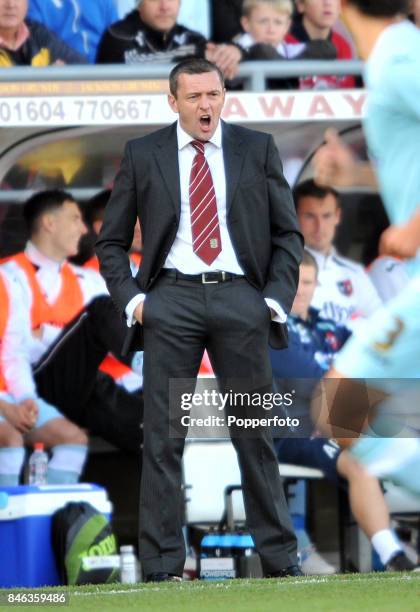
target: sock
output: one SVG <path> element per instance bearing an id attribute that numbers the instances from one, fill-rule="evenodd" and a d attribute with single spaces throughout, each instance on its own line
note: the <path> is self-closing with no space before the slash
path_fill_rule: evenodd
<path id="1" fill-rule="evenodd" d="M 385 566 L 392 557 L 397 553 L 402 551 L 401 545 L 399 543 L 396 537 L 390 529 L 384 529 L 374 534 L 371 540 L 372 545 L 378 554 L 383 565 Z"/>
<path id="2" fill-rule="evenodd" d="M 305 516 L 293 514 L 291 515 L 293 526 L 297 540 L 297 546 L 300 556 L 303 552 L 312 547 L 312 543 L 308 534 L 305 528 Z"/>
<path id="3" fill-rule="evenodd" d="M 311 546 L 311 541 L 305 528 L 306 522 L 306 484 L 304 480 L 299 480 L 294 484 L 289 486 L 289 498 L 288 502 L 295 534 L 297 539 L 298 551 L 300 553 Z"/>
<path id="4" fill-rule="evenodd" d="M 52 448 L 52 456 L 48 466 L 47 477 L 48 484 L 74 484 L 78 482 L 81 473 L 85 462 L 88 450 L 86 445 L 58 445 Z"/>
<path id="5" fill-rule="evenodd" d="M 306 484 L 304 480 L 299 480 L 294 484 L 290 485 L 288 489 L 288 504 L 290 513 L 293 514 L 300 515 L 304 517 L 306 516 Z"/>
<path id="6" fill-rule="evenodd" d="M 19 479 L 25 456 L 25 450 L 21 447 L 5 447 L 0 449 L 0 487 L 15 486 L 19 486 Z"/>

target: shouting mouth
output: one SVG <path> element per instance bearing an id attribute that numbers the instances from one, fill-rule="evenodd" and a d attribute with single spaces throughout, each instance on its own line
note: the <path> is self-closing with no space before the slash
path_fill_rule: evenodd
<path id="1" fill-rule="evenodd" d="M 209 129 L 211 123 L 211 119 L 210 115 L 206 114 L 204 114 L 200 116 L 200 124 L 201 128 L 205 131 L 208 129 Z"/>

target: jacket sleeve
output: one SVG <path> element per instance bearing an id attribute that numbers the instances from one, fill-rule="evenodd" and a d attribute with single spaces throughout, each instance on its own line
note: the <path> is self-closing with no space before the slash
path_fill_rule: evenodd
<path id="1" fill-rule="evenodd" d="M 49 50 L 51 59 L 50 63 L 53 64 L 58 61 L 62 61 L 66 64 L 87 64 L 88 62 L 87 58 L 70 47 L 51 31 L 40 23 L 27 21 L 31 34 L 36 40 L 39 46 Z"/>
<path id="2" fill-rule="evenodd" d="M 124 56 L 124 45 L 115 37 L 111 33 L 108 29 L 103 35 L 98 46 L 96 61 L 97 64 L 125 63 Z"/>
<path id="3" fill-rule="evenodd" d="M 268 139 L 265 167 L 268 187 L 268 194 L 270 205 L 270 213 L 272 253 L 268 279 L 263 291 L 264 297 L 276 300 L 287 314 L 290 310 L 296 293 L 299 277 L 299 267 L 303 251 L 303 238 L 298 228 L 296 213 L 290 188 L 283 174 L 281 161 L 271 134 Z"/>
<path id="4" fill-rule="evenodd" d="M 100 264 L 100 271 L 105 280 L 112 299 L 123 316 L 127 305 L 141 290 L 132 275 L 128 253 L 133 240 L 134 228 L 137 218 L 137 198 L 134 174 L 134 167 L 129 143 L 127 143 L 121 165 L 115 180 L 113 191 L 105 210 L 104 219 L 100 234 L 96 244 L 96 251 Z"/>

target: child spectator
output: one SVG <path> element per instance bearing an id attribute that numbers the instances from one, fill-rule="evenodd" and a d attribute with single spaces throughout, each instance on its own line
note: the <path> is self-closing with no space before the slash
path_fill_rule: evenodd
<path id="1" fill-rule="evenodd" d="M 351 47 L 344 37 L 333 29 L 339 17 L 341 5 L 340 0 L 295 0 L 298 13 L 292 24 L 291 32 L 288 38 L 289 42 L 306 42 L 319 39 L 328 40 L 335 46 L 337 59 L 342 60 L 354 59 L 353 52 Z M 324 76 L 309 76 L 301 79 L 301 87 L 305 89 L 317 89 L 350 88 L 355 87 L 356 83 L 355 78 L 351 76 L 341 76 L 328 75 Z"/>
<path id="2" fill-rule="evenodd" d="M 245 33 L 235 40 L 246 52 L 246 59 L 257 59 L 261 60 L 274 59 L 280 60 L 285 59 L 335 59 L 336 53 L 333 44 L 326 40 L 310 41 L 303 43 L 291 43 L 285 42 L 286 36 L 290 28 L 293 11 L 293 5 L 291 0 L 245 0 L 243 4 L 243 15 L 241 19 L 241 23 Z M 268 81 L 269 88 L 282 87 L 298 87 L 298 79 L 286 81 L 277 79 Z"/>
<path id="3" fill-rule="evenodd" d="M 26 19 L 28 5 L 26 0 L 16 0 L 12 3 L 8 0 L 0 0 L 0 67 L 25 66 L 36 66 L 40 67 L 55 64 L 81 64 L 86 63 L 86 59 L 68 46 L 42 24 Z"/>
<path id="4" fill-rule="evenodd" d="M 28 14 L 29 18 L 41 23 L 52 31 L 64 41 L 70 47 L 86 58 L 91 63 L 95 62 L 97 47 L 106 28 L 118 19 L 117 9 L 114 0 L 100 0 L 100 2 L 84 2 L 80 0 L 42 0 L 29 0 L 29 7 Z"/>

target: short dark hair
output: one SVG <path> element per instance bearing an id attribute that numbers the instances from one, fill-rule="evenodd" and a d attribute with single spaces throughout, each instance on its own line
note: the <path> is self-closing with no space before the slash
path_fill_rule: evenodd
<path id="1" fill-rule="evenodd" d="M 175 98 L 178 87 L 178 80 L 180 75 L 183 74 L 193 75 L 214 72 L 218 74 L 222 86 L 224 89 L 225 83 L 223 74 L 217 66 L 208 60 L 199 58 L 190 58 L 178 63 L 172 70 L 169 76 L 169 84 L 170 92 Z"/>
<path id="2" fill-rule="evenodd" d="M 301 263 L 301 265 L 304 265 L 309 266 L 315 268 L 316 274 L 317 277 L 318 275 L 318 265 L 316 260 L 312 254 L 306 249 L 304 249 L 303 252 Z"/>
<path id="3" fill-rule="evenodd" d="M 336 200 L 338 206 L 340 205 L 338 193 L 334 189 L 330 187 L 322 187 L 316 184 L 313 179 L 309 179 L 301 183 L 296 186 L 293 191 L 293 196 L 296 210 L 298 210 L 299 204 L 301 199 L 305 197 L 313 197 L 322 200 L 329 195 L 333 195 Z"/>
<path id="4" fill-rule="evenodd" d="M 24 205 L 23 211 L 23 215 L 29 235 L 32 236 L 38 229 L 41 216 L 48 212 L 61 208 L 66 201 L 74 202 L 76 203 L 73 197 L 70 193 L 60 190 L 47 190 L 43 191 L 40 191 L 29 198 Z"/>
<path id="5" fill-rule="evenodd" d="M 99 221 L 103 219 L 105 209 L 110 197 L 111 193 L 111 189 L 104 189 L 91 198 L 84 206 L 83 212 L 85 221 L 89 227 L 92 227 L 94 222 Z"/>
<path id="6" fill-rule="evenodd" d="M 356 7 L 363 14 L 373 17 L 393 17 L 402 14 L 408 14 L 410 9 L 410 0 L 348 0 L 348 2 Z"/>

